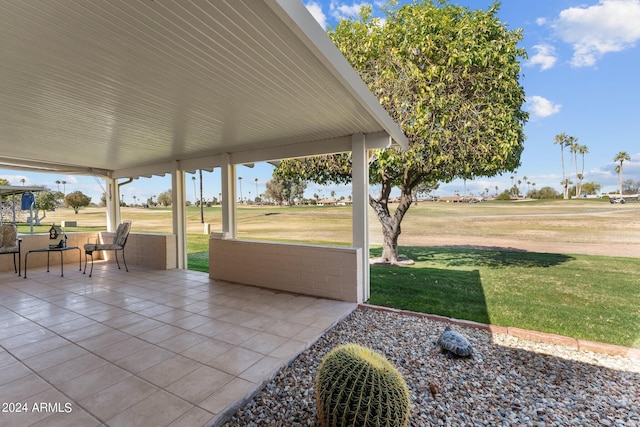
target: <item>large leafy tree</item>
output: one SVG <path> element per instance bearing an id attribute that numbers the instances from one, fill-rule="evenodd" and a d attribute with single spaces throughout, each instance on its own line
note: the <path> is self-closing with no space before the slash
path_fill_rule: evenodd
<path id="1" fill-rule="evenodd" d="M 295 199 L 302 199 L 307 185 L 305 181 L 301 180 L 297 177 L 284 178 L 278 176 L 274 176 L 271 180 L 266 183 L 265 196 L 281 205 L 285 202 L 290 205 L 294 204 Z"/>
<path id="2" fill-rule="evenodd" d="M 409 149 L 405 151 L 394 149 L 376 150 L 370 162 L 370 182 L 379 185 L 380 193 L 369 197 L 370 206 L 374 209 L 382 226 L 383 238 L 383 261 L 398 262 L 398 238 L 401 232 L 401 221 L 411 205 L 412 190 L 421 184 L 447 182 L 456 178 L 471 179 L 477 176 L 491 176 L 518 168 L 524 140 L 523 126 L 529 116 L 521 109 L 525 99 L 524 91 L 519 82 L 520 74 L 519 59 L 525 57 L 525 51 L 517 46 L 522 37 L 520 30 L 511 31 L 497 18 L 498 2 L 484 11 L 465 8 L 442 2 L 425 0 L 401 6 L 391 2 L 386 9 L 386 20 L 371 17 L 371 8 L 363 8 L 359 19 L 342 21 L 328 34 L 385 108 L 401 127 L 409 141 Z M 297 175 L 305 180 L 321 183 L 346 183 L 351 181 L 351 154 L 344 154 L 281 162 L 276 171 L 279 175 Z M 394 186 L 400 189 L 400 202 L 393 213 L 389 208 L 389 197 Z"/>
<path id="3" fill-rule="evenodd" d="M 79 208 L 82 207 L 89 206 L 91 201 L 91 197 L 87 196 L 80 191 L 76 191 L 66 195 L 64 199 L 64 203 L 65 207 L 69 207 L 73 208 L 75 213 L 78 214 Z"/>
<path id="4" fill-rule="evenodd" d="M 36 193 L 35 198 L 35 225 L 40 225 L 41 221 L 46 218 L 46 213 L 55 209 L 57 205 L 56 194 L 48 190 L 46 191 Z M 43 216 L 41 218 L 39 215 L 40 210 L 43 212 Z"/>

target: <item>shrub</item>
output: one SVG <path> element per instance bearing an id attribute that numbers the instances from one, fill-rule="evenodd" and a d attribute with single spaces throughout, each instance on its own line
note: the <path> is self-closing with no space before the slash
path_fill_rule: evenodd
<path id="1" fill-rule="evenodd" d="M 345 344 L 335 348 L 325 356 L 318 369 L 315 387 L 315 395 L 320 425 L 324 427 L 344 427 L 351 426 L 374 427 L 406 427 L 409 421 L 410 401 L 407 385 L 399 371 L 384 357 L 371 349 L 355 344 Z"/>

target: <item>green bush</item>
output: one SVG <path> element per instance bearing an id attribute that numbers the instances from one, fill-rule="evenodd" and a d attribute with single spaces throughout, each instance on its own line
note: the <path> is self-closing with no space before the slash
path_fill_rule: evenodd
<path id="1" fill-rule="evenodd" d="M 410 401 L 407 385 L 399 371 L 384 357 L 371 349 L 355 344 L 345 344 L 335 348 L 325 356 L 320 365 L 316 376 L 315 393 L 319 422 L 322 427 L 345 427 L 349 426 L 374 427 L 403 427 L 408 425 L 410 410 Z"/>

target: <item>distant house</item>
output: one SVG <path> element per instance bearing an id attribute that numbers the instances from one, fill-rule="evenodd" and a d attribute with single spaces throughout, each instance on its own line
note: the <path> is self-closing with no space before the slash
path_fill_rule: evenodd
<path id="1" fill-rule="evenodd" d="M 448 203 L 458 203 L 462 201 L 462 198 L 463 197 L 454 195 L 455 196 L 449 196 L 441 197 L 440 200 Z"/>
<path id="2" fill-rule="evenodd" d="M 322 199 L 318 201 L 317 205 L 320 206 L 335 206 L 337 203 L 335 199 Z"/>

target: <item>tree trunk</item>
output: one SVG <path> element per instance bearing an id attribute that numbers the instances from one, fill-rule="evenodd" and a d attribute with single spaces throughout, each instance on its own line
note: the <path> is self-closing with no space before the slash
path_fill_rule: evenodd
<path id="1" fill-rule="evenodd" d="M 412 200 L 410 190 L 407 192 L 402 192 L 399 205 L 393 215 L 389 212 L 388 205 L 389 194 L 383 190 L 382 195 L 379 200 L 369 195 L 369 204 L 374 210 L 381 224 L 382 228 L 383 239 L 382 262 L 393 264 L 399 264 L 398 247 L 398 239 L 401 233 L 401 221 L 408 209 L 410 208 Z"/>

